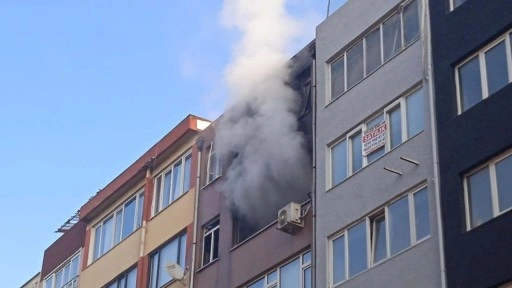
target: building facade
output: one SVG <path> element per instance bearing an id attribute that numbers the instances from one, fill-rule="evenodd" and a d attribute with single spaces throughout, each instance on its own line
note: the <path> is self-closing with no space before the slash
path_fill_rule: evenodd
<path id="1" fill-rule="evenodd" d="M 510 287 L 512 280 L 512 248 L 508 236 L 508 229 L 512 222 L 512 200 L 510 176 L 511 169 L 512 125 L 512 53 L 511 48 L 512 2 L 504 0 L 493 1 L 463 0 L 430 0 L 432 40 L 432 54 L 435 84 L 435 102 L 438 136 L 439 163 L 441 179 L 440 184 L 445 257 L 448 287 Z"/>
<path id="2" fill-rule="evenodd" d="M 317 99 L 316 104 L 316 225 L 315 230 L 316 264 L 316 287 L 442 287 L 435 179 L 433 162 L 431 112 L 428 82 L 424 76 L 425 38 L 422 32 L 424 11 L 420 0 L 406 1 L 395 0 L 385 1 L 362 0 L 356 1 L 349 0 L 317 27 L 316 42 Z"/>
<path id="3" fill-rule="evenodd" d="M 278 230 L 278 212 L 271 209 L 252 212 L 269 214 L 272 220 L 261 226 L 255 227 L 231 208 L 226 199 L 226 194 L 221 185 L 224 173 L 229 167 L 231 159 L 222 158 L 215 149 L 215 129 L 219 127 L 221 118 L 200 134 L 204 145 L 202 150 L 201 183 L 197 213 L 197 251 L 193 287 L 216 288 L 234 287 L 261 288 L 265 287 L 288 288 L 311 288 L 311 254 L 310 249 L 312 234 L 311 202 L 306 195 L 296 194 L 290 199 L 283 200 L 283 208 L 290 201 L 300 203 L 303 227 L 295 233 L 291 234 Z M 307 50 L 315 45 L 312 43 L 292 58 L 293 65 L 291 85 L 302 99 L 298 115 L 299 129 L 306 136 L 308 149 L 310 149 L 311 131 L 311 82 L 312 60 Z M 306 168 L 311 172 L 311 167 Z"/>

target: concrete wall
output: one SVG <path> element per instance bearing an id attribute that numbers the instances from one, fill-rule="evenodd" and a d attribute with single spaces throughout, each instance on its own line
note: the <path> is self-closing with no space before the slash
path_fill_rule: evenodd
<path id="1" fill-rule="evenodd" d="M 316 193 L 317 197 L 317 276 L 316 287 L 330 287 L 329 279 L 328 242 L 329 237 L 346 229 L 348 225 L 366 216 L 402 193 L 407 192 L 416 185 L 423 183 L 428 184 L 430 211 L 430 237 L 381 263 L 344 282 L 338 287 L 428 287 L 437 288 L 441 286 L 439 254 L 434 185 L 431 180 L 433 175 L 432 146 L 428 101 L 428 86 L 423 84 L 425 100 L 425 116 L 424 131 L 409 139 L 380 158 L 349 177 L 344 181 L 331 189 L 327 186 L 330 169 L 328 165 L 328 145 L 354 128 L 383 110 L 389 104 L 412 89 L 423 83 L 422 48 L 421 39 L 408 47 L 331 103 L 327 94 L 328 80 L 328 63 L 357 41 L 393 12 L 401 2 L 397 0 L 374 1 L 370 0 L 350 0 L 317 27 L 316 49 L 317 63 L 317 137 L 316 141 L 317 169 Z M 401 155 L 419 162 L 418 166 L 400 160 Z M 401 171 L 401 176 L 384 171 L 385 166 Z"/>

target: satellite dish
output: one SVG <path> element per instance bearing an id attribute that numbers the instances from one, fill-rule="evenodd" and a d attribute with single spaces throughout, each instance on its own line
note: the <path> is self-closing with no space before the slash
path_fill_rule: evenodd
<path id="1" fill-rule="evenodd" d="M 178 264 L 174 263 L 167 263 L 166 266 L 166 270 L 169 275 L 174 279 L 178 280 L 182 280 L 184 277 L 184 271 Z"/>

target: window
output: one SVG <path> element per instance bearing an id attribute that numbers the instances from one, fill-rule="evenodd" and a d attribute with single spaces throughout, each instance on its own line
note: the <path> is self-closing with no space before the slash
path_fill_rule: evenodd
<path id="1" fill-rule="evenodd" d="M 94 245 L 93 260 L 97 259 L 110 250 L 114 246 L 126 238 L 134 231 L 140 227 L 142 223 L 142 214 L 144 199 L 144 191 L 142 190 L 132 197 L 113 213 L 109 215 L 106 219 L 101 222 L 94 227 Z"/>
<path id="2" fill-rule="evenodd" d="M 137 267 L 135 267 L 124 273 L 121 276 L 117 277 L 114 281 L 109 284 L 103 287 L 106 288 L 136 288 L 137 271 Z"/>
<path id="3" fill-rule="evenodd" d="M 352 46 L 347 48 L 340 56 L 329 64 L 330 74 L 330 98 L 333 100 L 358 83 L 395 55 L 407 47 L 419 38 L 419 7 L 418 0 L 413 0 L 405 6 L 398 9 L 399 10 L 382 23 L 375 26 L 377 27 L 363 37 Z"/>
<path id="4" fill-rule="evenodd" d="M 387 107 L 380 113 L 348 133 L 345 138 L 330 146 L 330 163 L 331 165 L 330 188 L 340 183 L 349 176 L 371 163 L 395 147 L 424 130 L 424 96 L 421 88 L 411 94 L 400 98 Z"/>
<path id="5" fill-rule="evenodd" d="M 216 152 L 214 148 L 214 143 L 212 142 L 209 153 L 208 161 L 208 165 L 207 169 L 208 173 L 207 183 L 209 183 L 216 179 L 218 177 L 222 175 L 221 167 L 221 163 L 219 155 Z"/>
<path id="6" fill-rule="evenodd" d="M 175 263 L 181 266 L 181 267 L 185 267 L 186 248 L 186 235 L 187 234 L 183 233 L 172 240 L 159 249 L 150 256 L 150 283 L 149 288 L 159 288 L 164 287 L 173 280 L 171 276 L 170 277 L 166 271 L 166 264 L 171 263 Z"/>
<path id="7" fill-rule="evenodd" d="M 404 196 L 364 219 L 336 236 L 330 240 L 331 270 L 331 286 L 335 286 L 344 281 L 364 271 L 370 267 L 400 252 L 430 235 L 430 223 L 428 205 L 428 189 L 424 187 Z"/>
<path id="8" fill-rule="evenodd" d="M 499 38 L 489 45 L 457 66 L 455 70 L 457 82 L 457 92 L 458 108 L 459 114 L 465 111 L 496 92 L 511 82 L 512 82 L 512 65 L 510 40 L 511 36 L 507 33 Z"/>
<path id="9" fill-rule="evenodd" d="M 466 216 L 467 228 L 468 230 L 476 227 L 491 219 L 504 213 L 512 208 L 512 180 L 510 177 L 512 170 L 512 156 L 510 152 L 505 155 L 492 160 L 476 170 L 466 175 L 464 183 L 465 187 Z"/>
<path id="10" fill-rule="evenodd" d="M 312 288 L 311 275 L 311 252 L 306 252 L 297 258 L 277 268 L 246 287 L 247 288 Z"/>
<path id="11" fill-rule="evenodd" d="M 212 221 L 206 225 L 203 229 L 203 262 L 203 266 L 208 264 L 218 258 L 219 234 L 219 227 L 220 221 L 217 217 L 217 219 Z"/>
<path id="12" fill-rule="evenodd" d="M 191 157 L 191 152 L 182 157 L 174 163 L 166 170 L 155 178 L 155 200 L 153 214 L 156 214 L 176 200 L 180 196 L 190 189 Z"/>
<path id="13" fill-rule="evenodd" d="M 78 276 L 80 271 L 80 253 L 73 255 L 70 260 L 63 265 L 57 270 L 46 277 L 44 281 L 44 288 L 66 288 L 77 287 L 78 280 Z"/>

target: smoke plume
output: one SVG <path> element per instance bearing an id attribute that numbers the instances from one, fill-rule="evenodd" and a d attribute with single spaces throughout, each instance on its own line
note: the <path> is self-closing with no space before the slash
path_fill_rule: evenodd
<path id="1" fill-rule="evenodd" d="M 298 126 L 297 116 L 301 98 L 286 84 L 290 79 L 287 50 L 299 31 L 300 24 L 287 13 L 285 0 L 225 0 L 222 15 L 223 23 L 229 28 L 237 28 L 241 33 L 241 39 L 235 47 L 231 61 L 226 70 L 225 75 L 230 96 L 228 101 L 229 107 L 220 120 L 216 130 L 216 149 L 224 159 L 230 159 L 229 167 L 224 173 L 220 188 L 225 193 L 230 206 L 253 225 L 261 227 L 277 217 L 277 210 L 292 200 L 299 201 L 304 199 L 309 190 L 310 166 L 304 135 L 297 130 Z"/>

